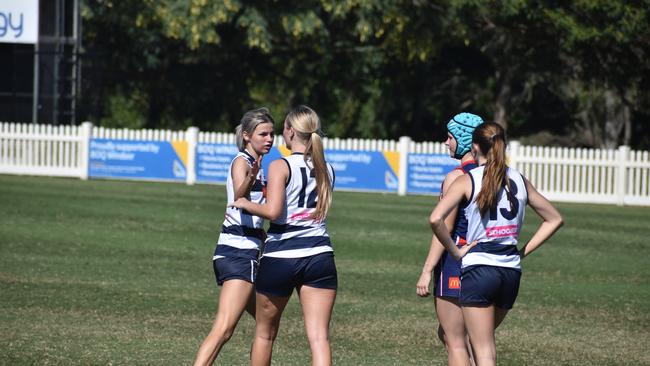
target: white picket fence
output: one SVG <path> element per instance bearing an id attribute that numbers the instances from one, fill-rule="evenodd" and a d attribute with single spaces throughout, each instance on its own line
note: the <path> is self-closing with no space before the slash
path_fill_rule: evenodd
<path id="1" fill-rule="evenodd" d="M 554 201 L 589 203 L 605 203 L 623 205 L 650 205 L 650 160 L 648 151 L 631 151 L 626 145 L 614 150 L 524 146 L 512 141 L 508 148 L 510 165 L 522 172 L 545 196 Z M 0 173 L 88 178 L 88 159 L 90 138 L 100 138 L 167 141 L 182 140 L 189 141 L 188 167 L 194 166 L 194 148 L 197 143 L 222 143 L 235 144 L 233 133 L 200 132 L 195 126 L 184 131 L 112 129 L 93 127 L 91 123 L 86 122 L 79 126 L 60 126 L 8 123 L 0 123 Z M 413 142 L 409 137 L 402 137 L 399 141 L 383 140 L 324 138 L 325 149 L 365 150 L 374 151 L 400 151 L 399 194 L 406 194 L 406 162 L 409 153 L 448 153 L 444 144 L 436 142 Z M 193 184 L 196 177 L 190 167 L 188 171 L 188 183 Z M 275 142 L 277 146 L 283 143 L 278 135 Z"/>

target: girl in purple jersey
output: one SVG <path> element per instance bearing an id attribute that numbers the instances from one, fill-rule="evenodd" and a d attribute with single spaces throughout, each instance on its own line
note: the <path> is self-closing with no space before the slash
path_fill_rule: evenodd
<path id="1" fill-rule="evenodd" d="M 496 350 L 494 332 L 514 303 L 518 292 L 521 273 L 520 261 L 539 247 L 557 231 L 563 223 L 562 217 L 549 201 L 536 190 L 520 173 L 506 165 L 506 142 L 504 129 L 496 123 L 486 123 L 474 129 L 472 151 L 480 167 L 456 179 L 430 216 L 431 226 L 437 238 L 454 258 L 461 261 L 461 294 L 459 299 L 465 323 L 474 354 L 474 360 L 478 366 L 496 366 Z M 467 202 L 465 213 L 468 222 L 467 245 L 458 248 L 449 233 L 444 219 L 463 202 Z M 516 248 L 527 203 L 544 220 L 527 243 L 520 249 Z"/>
<path id="2" fill-rule="evenodd" d="M 460 263 L 448 254 L 441 244 L 433 234 L 428 255 L 424 264 L 422 272 L 416 286 L 416 293 L 423 298 L 431 294 L 429 289 L 433 273 L 436 314 L 439 322 L 438 336 L 445 345 L 448 355 L 448 366 L 472 366 L 471 350 L 469 346 L 461 309 L 458 300 L 460 293 Z M 452 157 L 460 160 L 461 165 L 447 174 L 441 188 L 440 200 L 444 197 L 449 188 L 456 179 L 477 166 L 470 151 L 472 133 L 476 127 L 483 123 L 482 117 L 469 113 L 460 113 L 452 118 L 447 125 L 447 139 L 445 143 Z M 457 246 L 462 247 L 466 242 L 467 223 L 463 214 L 464 206 L 460 205 L 451 212 L 444 221 L 449 229 Z"/>

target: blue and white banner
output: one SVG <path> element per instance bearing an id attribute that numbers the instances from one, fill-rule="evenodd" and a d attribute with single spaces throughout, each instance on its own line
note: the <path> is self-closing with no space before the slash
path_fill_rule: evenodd
<path id="1" fill-rule="evenodd" d="M 439 195 L 441 186 L 447 174 L 452 170 L 460 165 L 459 161 L 451 158 L 445 154 L 408 154 L 407 179 L 407 193 L 419 193 Z"/>
<path id="2" fill-rule="evenodd" d="M 141 141 L 106 139 L 91 139 L 90 144 L 89 177 L 106 178 L 119 178 L 174 181 L 186 181 L 187 146 L 187 141 Z"/>
<path id="3" fill-rule="evenodd" d="M 38 42 L 39 16 L 39 4 L 38 0 L 2 0 L 0 3 L 0 43 L 17 43 L 34 44 Z"/>
<path id="4" fill-rule="evenodd" d="M 326 150 L 325 153 L 327 161 L 333 166 L 336 176 L 335 189 L 343 189 L 369 191 L 373 191 L 396 192 L 398 188 L 398 175 L 399 153 L 391 151 L 369 151 L 347 150 Z"/>
<path id="5" fill-rule="evenodd" d="M 396 191 L 398 186 L 397 171 L 397 165 L 399 161 L 399 155 L 395 152 L 361 151 L 351 150 L 325 150 L 326 160 L 333 166 L 336 176 L 335 189 L 343 189 L 371 191 Z M 238 151 L 234 144 L 214 144 L 202 143 L 197 145 L 196 164 L 197 182 L 204 183 L 225 183 L 231 161 Z M 267 175 L 270 163 L 277 159 L 290 154 L 285 146 L 275 147 L 262 159 L 262 167 Z"/>
<path id="6" fill-rule="evenodd" d="M 199 143 L 196 150 L 195 169 L 197 182 L 204 183 L 226 183 L 229 168 L 231 162 L 238 152 L 237 146 L 233 144 Z"/>

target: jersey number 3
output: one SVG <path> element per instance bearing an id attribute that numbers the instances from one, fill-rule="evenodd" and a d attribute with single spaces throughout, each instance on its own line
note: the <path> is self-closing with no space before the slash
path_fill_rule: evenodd
<path id="1" fill-rule="evenodd" d="M 507 220 L 512 220 L 517 216 L 519 209 L 519 202 L 516 198 L 518 191 L 517 185 L 515 183 L 512 179 L 509 179 L 510 187 L 510 193 L 506 192 L 506 196 L 510 204 L 510 210 L 503 208 L 498 209 L 501 216 Z M 496 206 L 490 209 L 490 221 L 497 220 L 497 208 Z"/>
<path id="2" fill-rule="evenodd" d="M 307 170 L 305 167 L 301 167 L 300 169 L 302 181 L 302 185 L 299 194 L 298 207 L 315 208 L 317 205 L 316 201 L 317 195 L 316 190 L 312 190 L 307 197 L 306 207 L 305 204 L 306 190 L 308 183 Z M 309 176 L 314 179 L 315 175 L 314 170 L 311 170 Z"/>

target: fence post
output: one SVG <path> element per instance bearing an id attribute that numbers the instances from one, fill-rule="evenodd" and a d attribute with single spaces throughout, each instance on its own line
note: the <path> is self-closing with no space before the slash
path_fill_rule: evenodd
<path id="1" fill-rule="evenodd" d="M 509 142 L 508 148 L 508 152 L 509 152 L 508 156 L 509 162 L 508 160 L 508 165 L 513 168 L 517 170 L 520 170 L 518 166 L 517 166 L 519 154 L 519 149 L 521 145 L 518 141 L 514 140 Z"/>
<path id="2" fill-rule="evenodd" d="M 623 145 L 618 147 L 617 154 L 617 162 L 616 171 L 617 169 L 616 182 L 617 204 L 619 206 L 623 206 L 625 202 L 625 198 L 627 190 L 627 168 L 629 156 L 630 148 L 627 146 Z"/>
<path id="3" fill-rule="evenodd" d="M 80 180 L 87 180 L 89 173 L 89 151 L 90 141 L 92 137 L 92 130 L 93 126 L 91 122 L 86 121 L 81 124 L 81 133 L 80 156 Z"/>
<path id="4" fill-rule="evenodd" d="M 186 172 L 186 184 L 191 185 L 195 184 L 196 180 L 196 166 L 195 162 L 196 158 L 196 150 L 198 142 L 198 137 L 199 129 L 196 127 L 188 127 L 186 134 L 186 140 L 188 144 L 188 150 Z"/>
<path id="5" fill-rule="evenodd" d="M 408 157 L 411 138 L 407 136 L 402 136 L 399 140 L 398 150 L 400 155 L 399 156 L 398 188 L 398 195 L 402 196 L 406 195 L 408 178 L 407 176 L 408 168 Z"/>

